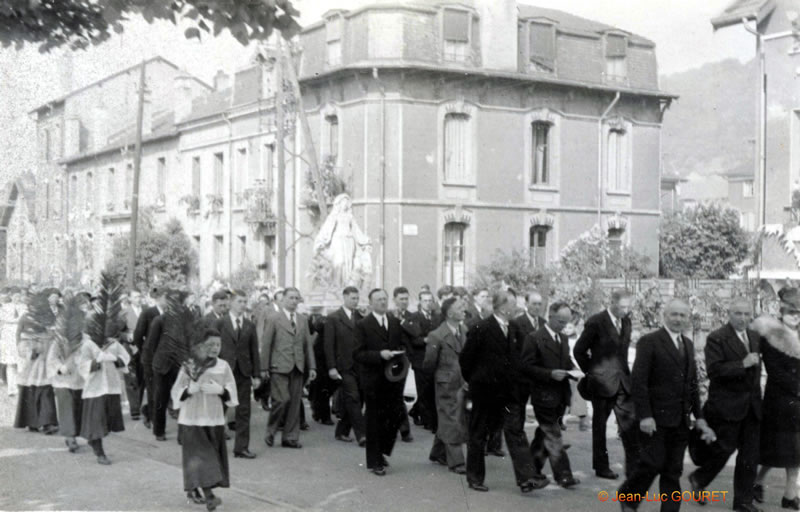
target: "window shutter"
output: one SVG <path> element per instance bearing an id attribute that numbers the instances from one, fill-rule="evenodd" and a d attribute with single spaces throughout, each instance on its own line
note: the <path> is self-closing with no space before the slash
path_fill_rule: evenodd
<path id="1" fill-rule="evenodd" d="M 342 31 L 342 19 L 340 16 L 336 16 L 327 20 L 326 27 L 326 42 L 337 41 L 341 39 Z"/>
<path id="2" fill-rule="evenodd" d="M 626 56 L 627 44 L 627 40 L 624 36 L 609 34 L 606 37 L 606 58 L 623 58 Z"/>
<path id="3" fill-rule="evenodd" d="M 458 42 L 469 42 L 469 12 L 446 9 L 443 13 L 443 30 L 444 40 Z"/>
<path id="4" fill-rule="evenodd" d="M 529 25 L 530 43 L 530 59 L 531 61 L 551 69 L 553 68 L 555 59 L 555 50 L 554 27 L 550 25 L 538 23 L 532 23 Z"/>

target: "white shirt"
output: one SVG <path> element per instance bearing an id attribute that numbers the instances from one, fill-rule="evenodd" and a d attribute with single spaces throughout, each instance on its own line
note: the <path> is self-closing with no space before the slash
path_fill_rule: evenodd
<path id="1" fill-rule="evenodd" d="M 225 424 L 223 405 L 220 395 L 211 395 L 200 392 L 189 396 L 186 400 L 181 401 L 182 393 L 188 389 L 191 379 L 182 367 L 171 391 L 171 397 L 175 408 L 179 409 L 178 423 L 182 425 L 197 426 L 219 426 Z M 238 403 L 236 384 L 230 367 L 223 359 L 217 358 L 216 365 L 204 371 L 198 380 L 200 384 L 213 381 L 222 386 L 228 393 L 228 401 L 224 403 L 229 407 L 236 407 Z"/>
<path id="2" fill-rule="evenodd" d="M 237 325 L 237 321 L 238 319 L 240 323 L 239 326 L 243 326 L 244 322 L 244 315 L 236 316 L 232 313 L 228 313 L 231 319 L 232 325 L 235 330 L 238 329 Z"/>
<path id="3" fill-rule="evenodd" d="M 675 333 L 670 330 L 671 329 L 665 328 L 670 336 L 677 350 L 679 351 L 681 350 L 680 346 L 681 340 L 681 333 Z"/>
<path id="4" fill-rule="evenodd" d="M 548 332 L 552 338 L 552 339 L 558 343 L 560 343 L 561 340 L 558 334 L 554 331 L 546 324 L 545 323 L 545 327 Z"/>
<path id="5" fill-rule="evenodd" d="M 536 318 L 530 315 L 528 311 L 526 310 L 525 314 L 528 318 L 532 326 L 533 326 L 537 329 L 541 327 L 539 324 L 538 318 Z"/>
<path id="6" fill-rule="evenodd" d="M 58 343 L 51 343 L 46 362 L 47 371 L 47 375 L 51 380 L 52 388 L 63 388 L 77 390 L 83 388 L 83 378 L 79 372 L 79 357 L 84 343 L 88 343 L 85 338 L 80 347 L 63 361 L 61 355 Z M 66 373 L 61 374 L 57 372 L 62 365 L 65 366 Z"/>
<path id="7" fill-rule="evenodd" d="M 607 314 L 608 314 L 611 320 L 613 325 L 617 328 L 620 333 L 622 328 L 621 319 L 617 318 L 610 310 L 607 310 Z"/>
<path id="8" fill-rule="evenodd" d="M 388 331 L 388 321 L 385 314 L 381 315 L 378 314 L 374 312 L 372 312 L 373 315 L 377 321 L 379 325 L 387 329 Z"/>
<path id="9" fill-rule="evenodd" d="M 82 397 L 85 399 L 99 397 L 105 395 L 120 395 L 124 387 L 122 375 L 128 372 L 127 366 L 130 361 L 130 354 L 116 341 L 104 351 L 115 356 L 125 364 L 122 368 L 117 368 L 113 362 L 102 362 L 99 370 L 91 371 L 92 364 L 100 352 L 100 348 L 85 335 L 85 342 L 80 350 L 79 361 L 79 371 L 84 380 L 84 385 Z"/>
<path id="10" fill-rule="evenodd" d="M 746 331 L 736 331 L 737 335 L 742 342 L 745 346 L 746 350 L 749 352 L 750 350 L 749 339 L 747 336 Z"/>
<path id="11" fill-rule="evenodd" d="M 297 313 L 295 312 L 289 312 L 288 310 L 284 310 L 284 313 L 287 317 L 290 323 L 294 321 L 296 326 L 296 318 Z"/>
<path id="12" fill-rule="evenodd" d="M 343 307 L 343 309 L 348 319 L 352 321 L 352 316 L 353 314 L 351 310 L 345 307 Z"/>
<path id="13" fill-rule="evenodd" d="M 508 336 L 508 322 L 503 319 L 497 315 L 493 314 L 494 317 L 504 332 L 505 336 Z"/>

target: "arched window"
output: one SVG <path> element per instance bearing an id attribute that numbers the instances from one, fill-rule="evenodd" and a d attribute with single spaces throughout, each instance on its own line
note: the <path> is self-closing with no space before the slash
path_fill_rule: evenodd
<path id="1" fill-rule="evenodd" d="M 444 283 L 454 286 L 463 286 L 465 282 L 465 232 L 467 225 L 460 222 L 449 222 L 444 226 L 443 277 Z"/>
<path id="2" fill-rule="evenodd" d="M 530 265 L 534 268 L 545 268 L 547 261 L 547 252 L 548 236 L 549 226 L 535 225 L 530 227 L 529 232 L 529 251 Z"/>

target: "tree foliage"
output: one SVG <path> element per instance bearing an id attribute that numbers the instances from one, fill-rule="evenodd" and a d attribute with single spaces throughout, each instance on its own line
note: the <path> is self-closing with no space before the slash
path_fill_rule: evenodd
<path id="1" fill-rule="evenodd" d="M 146 218 L 141 222 L 137 238 L 136 263 L 134 282 L 136 287 L 141 290 L 146 290 L 155 285 L 171 287 L 184 287 L 196 272 L 197 266 L 197 256 L 188 237 L 178 219 L 172 219 L 161 229 L 156 229 L 150 220 Z M 110 260 L 106 263 L 108 272 L 122 279 L 128 271 L 129 237 L 120 237 L 115 241 Z"/>
<path id="2" fill-rule="evenodd" d="M 696 207 L 674 212 L 663 219 L 660 231 L 660 267 L 662 276 L 669 278 L 724 279 L 735 273 L 738 265 L 746 258 L 748 251 L 748 234 L 740 227 L 738 214 L 735 210 L 716 204 L 701 204 Z"/>
<path id="3" fill-rule="evenodd" d="M 186 38 L 200 37 L 203 32 L 216 36 L 227 29 L 242 45 L 254 40 L 265 40 L 276 29 L 289 38 L 298 32 L 300 27 L 295 18 L 300 14 L 293 6 L 291 0 L 193 0 L 5 0 L 0 3 L 0 43 L 5 47 L 13 44 L 20 48 L 26 43 L 38 44 L 41 52 L 65 45 L 73 49 L 86 49 L 89 45 L 100 43 L 109 39 L 113 32 L 120 33 L 124 30 L 123 22 L 131 15 L 140 15 L 149 23 L 158 20 L 168 20 L 177 25 L 179 21 L 188 25 L 185 31 Z"/>

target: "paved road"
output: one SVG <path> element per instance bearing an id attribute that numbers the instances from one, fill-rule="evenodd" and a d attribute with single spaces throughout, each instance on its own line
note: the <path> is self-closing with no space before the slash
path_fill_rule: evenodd
<path id="1" fill-rule="evenodd" d="M 223 511 L 259 510 L 390 511 L 504 511 L 536 509 L 548 512 L 594 510 L 618 510 L 617 504 L 597 502 L 597 493 L 604 490 L 613 494 L 619 483 L 596 479 L 590 469 L 590 433 L 578 431 L 576 424 L 571 423 L 565 437 L 572 445 L 569 452 L 576 475 L 583 482 L 576 490 L 564 490 L 553 485 L 526 496 L 521 495 L 514 483 L 510 459 L 487 458 L 487 483 L 490 493 L 477 493 L 468 489 L 464 478 L 427 461 L 427 455 L 432 439 L 431 433 L 413 427 L 415 441 L 409 444 L 398 442 L 386 478 L 377 477 L 365 471 L 363 449 L 333 440 L 333 428 L 313 423 L 310 431 L 301 433 L 302 450 L 269 448 L 262 442 L 267 414 L 254 406 L 251 448 L 259 457 L 254 460 L 231 459 L 231 487 L 217 492 L 223 500 Z M 0 510 L 203 510 L 201 506 L 188 504 L 182 491 L 180 448 L 175 441 L 176 425 L 170 418 L 167 431 L 168 442 L 158 443 L 140 422 L 129 421 L 126 415 L 126 431 L 106 438 L 106 451 L 114 464 L 109 467 L 97 465 L 89 447 L 74 455 L 67 451 L 61 439 L 15 430 L 4 424 L 0 429 Z M 782 475 L 777 470 L 772 477 L 769 498 L 775 511 L 782 491 Z M 15 404 L 2 393 L 0 397 L 0 419 L 7 421 Z M 731 509 L 729 501 L 702 508 L 690 503 L 683 509 L 710 512 Z M 718 490 L 731 491 L 732 470 L 729 466 L 720 478 Z M 612 460 L 621 461 L 621 447 L 618 441 L 611 439 Z M 640 510 L 657 511 L 657 504 L 646 504 Z M 532 434 L 533 424 L 528 424 L 528 434 Z M 610 423 L 609 433 L 617 429 Z"/>

